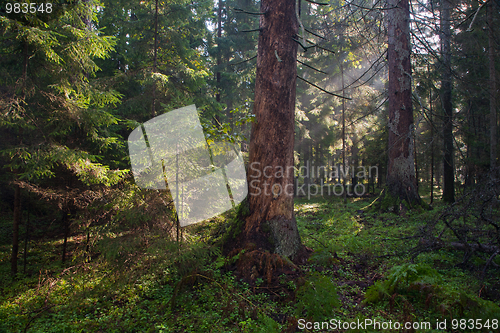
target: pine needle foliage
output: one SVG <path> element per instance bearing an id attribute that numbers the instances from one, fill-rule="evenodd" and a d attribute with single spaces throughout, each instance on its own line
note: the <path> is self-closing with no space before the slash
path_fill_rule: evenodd
<path id="1" fill-rule="evenodd" d="M 120 102 L 121 95 L 115 91 L 98 85 L 93 79 L 99 68 L 94 59 L 107 57 L 115 45 L 114 37 L 104 35 L 91 24 L 96 21 L 97 1 L 86 1 L 67 4 L 53 3 L 54 12 L 44 15 L 39 13 L 18 15 L 13 14 L 0 17 L 0 33 L 3 37 L 0 46 L 1 53 L 0 68 L 3 74 L 0 80 L 0 128 L 10 137 L 0 145 L 0 156 L 4 161 L 8 171 L 12 171 L 21 179 L 33 181 L 54 177 L 56 168 L 61 167 L 73 173 L 87 184 L 101 183 L 108 185 L 115 183 L 124 176 L 125 172 L 112 172 L 107 164 L 100 163 L 105 152 L 119 147 L 120 143 L 117 135 L 109 130 L 110 126 L 117 125 L 120 121 L 109 109 Z"/>

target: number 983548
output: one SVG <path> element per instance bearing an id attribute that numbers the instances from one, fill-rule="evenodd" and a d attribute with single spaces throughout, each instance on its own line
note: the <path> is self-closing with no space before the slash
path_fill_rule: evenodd
<path id="1" fill-rule="evenodd" d="M 9 15 L 10 13 L 19 14 L 23 13 L 25 14 L 29 13 L 33 14 L 38 13 L 51 13 L 53 8 L 52 7 L 52 3 L 24 3 L 14 2 L 12 3 L 8 2 L 5 6 L 6 11 Z"/>

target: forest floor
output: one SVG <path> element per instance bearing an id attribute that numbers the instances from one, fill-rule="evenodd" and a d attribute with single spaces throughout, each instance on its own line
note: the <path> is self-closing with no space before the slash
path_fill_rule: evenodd
<path id="1" fill-rule="evenodd" d="M 76 234 L 69 240 L 71 261 L 63 265 L 60 261 L 61 240 L 39 238 L 30 242 L 26 270 L 14 283 L 10 278 L 10 244 L 0 237 L 0 332 L 345 332 L 497 332 L 500 318 L 500 276 L 498 268 L 488 270 L 485 279 L 480 280 L 485 260 L 476 259 L 467 267 L 456 266 L 462 261 L 463 253 L 446 249 L 413 256 L 410 250 L 418 245 L 417 233 L 444 208 L 439 205 L 430 211 L 410 211 L 403 215 L 362 211 L 374 198 L 349 198 L 346 206 L 338 196 L 296 199 L 296 217 L 303 243 L 313 251 L 307 264 L 298 267 L 295 276 L 255 276 L 250 280 L 238 279 L 234 270 L 240 254 L 225 259 L 217 241 L 224 233 L 234 217 L 234 211 L 212 221 L 187 227 L 180 245 L 160 228 L 126 230 L 107 238 L 106 244 L 96 243 L 91 258 L 82 250 L 85 239 L 84 235 Z M 409 322 L 415 329 L 389 329 L 389 325 Z M 7 230 L 10 220 L 1 220 L 0 230 Z M 351 322 L 370 323 L 379 325 L 352 326 Z M 421 328 L 426 322 L 432 326 L 428 329 Z"/>

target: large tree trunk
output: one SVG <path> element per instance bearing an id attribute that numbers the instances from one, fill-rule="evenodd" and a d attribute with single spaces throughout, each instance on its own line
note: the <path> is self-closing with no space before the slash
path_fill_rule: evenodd
<path id="1" fill-rule="evenodd" d="M 442 66 L 443 64 L 441 87 L 442 92 L 441 96 L 443 111 L 443 142 L 444 146 L 443 163 L 443 201 L 448 202 L 454 202 L 454 174 L 453 151 L 453 118 L 452 99 L 451 50 L 450 46 L 451 40 L 450 18 L 451 5 L 449 0 L 441 0 L 441 33 L 440 40 L 441 38 Z"/>
<path id="2" fill-rule="evenodd" d="M 391 8 L 388 13 L 388 54 L 389 76 L 389 118 L 388 157 L 387 184 L 389 193 L 392 197 L 404 200 L 411 204 L 421 202 L 417 189 L 414 159 L 414 141 L 412 137 L 414 133 L 413 116 L 411 94 L 411 73 L 410 54 L 411 48 L 409 34 L 409 0 L 389 0 L 388 5 Z"/>
<path id="3" fill-rule="evenodd" d="M 260 28 L 258 47 L 254 113 L 257 119 L 252 128 L 250 147 L 248 180 L 249 184 L 249 194 L 248 199 L 250 214 L 246 219 L 242 236 L 246 244 L 254 244 L 259 248 L 268 249 L 280 255 L 294 259 L 301 247 L 301 243 L 294 215 L 293 198 L 294 162 L 293 158 L 294 140 L 294 114 L 296 94 L 296 69 L 297 43 L 291 38 L 297 33 L 298 27 L 295 10 L 295 1 L 285 0 L 262 0 L 261 9 Z"/>
<path id="4" fill-rule="evenodd" d="M 496 96 L 497 92 L 496 91 L 495 54 L 495 44 L 493 28 L 494 28 L 493 15 L 495 8 L 495 2 L 491 0 L 488 9 L 488 14 L 487 14 L 489 30 L 489 68 L 490 90 L 490 168 L 492 169 L 496 167 L 497 149 L 497 131 Z"/>

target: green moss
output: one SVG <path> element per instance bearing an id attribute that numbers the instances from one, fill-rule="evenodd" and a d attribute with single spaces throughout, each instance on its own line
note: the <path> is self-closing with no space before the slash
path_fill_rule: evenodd
<path id="1" fill-rule="evenodd" d="M 270 245 L 274 248 L 276 244 L 275 245 L 275 241 L 273 237 L 269 236 L 267 239 Z"/>
<path id="2" fill-rule="evenodd" d="M 410 208 L 407 202 L 407 201 L 404 200 L 399 202 L 401 203 L 397 206 L 400 207 L 402 206 L 405 210 L 408 210 Z"/>
<path id="3" fill-rule="evenodd" d="M 237 217 L 243 219 L 247 217 L 250 213 L 249 206 L 247 199 L 245 198 L 239 205 L 237 209 Z"/>
<path id="4" fill-rule="evenodd" d="M 401 199 L 397 197 L 392 196 L 387 189 L 383 189 L 385 190 L 381 193 L 382 200 L 381 198 L 380 209 L 380 210 L 384 212 L 391 212 L 398 213 L 399 211 L 399 207 L 401 203 Z"/>
<path id="5" fill-rule="evenodd" d="M 272 247 L 274 248 L 276 244 L 274 236 L 272 233 L 272 230 L 270 224 L 268 223 L 271 223 L 267 221 L 263 223 L 262 224 L 262 231 L 266 234 L 268 235 L 267 240 Z"/>
<path id="6" fill-rule="evenodd" d="M 271 231 L 271 228 L 268 222 L 264 222 L 262 225 L 262 228 L 263 232 L 268 233 L 272 232 Z"/>
<path id="7" fill-rule="evenodd" d="M 232 223 L 230 225 L 225 236 L 225 240 L 232 239 L 234 239 L 242 232 L 246 217 L 250 214 L 247 200 L 245 198 L 245 200 L 241 202 L 237 208 L 237 211 L 236 216 Z"/>

